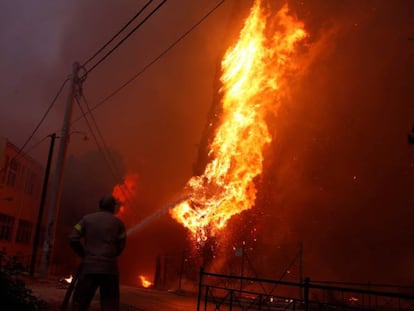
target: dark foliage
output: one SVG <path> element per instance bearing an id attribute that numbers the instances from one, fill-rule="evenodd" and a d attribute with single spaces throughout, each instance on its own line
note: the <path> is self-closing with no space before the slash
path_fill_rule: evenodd
<path id="1" fill-rule="evenodd" d="M 33 295 L 32 290 L 26 287 L 26 285 L 20 276 L 23 271 L 23 265 L 17 261 L 15 257 L 10 258 L 12 259 L 7 260 L 3 267 L 0 267 L 0 299 L 2 310 L 17 310 L 21 311 L 30 310 L 44 310 L 47 303 Z"/>

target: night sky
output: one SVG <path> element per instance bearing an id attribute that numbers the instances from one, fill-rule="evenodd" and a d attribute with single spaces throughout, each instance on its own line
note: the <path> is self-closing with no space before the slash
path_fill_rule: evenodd
<path id="1" fill-rule="evenodd" d="M 315 279 L 401 283 L 410 283 L 414 276 L 412 243 L 414 236 L 414 146 L 408 144 L 407 135 L 414 123 L 414 2 L 409 0 L 345 1 L 304 0 L 288 2 L 293 13 L 303 21 L 310 35 L 297 61 L 301 64 L 300 74 L 292 77 L 290 93 L 276 118 L 272 118 L 270 126 L 274 137 L 271 147 L 266 151 L 265 170 L 259 184 L 260 215 L 257 222 L 262 240 L 270 245 L 303 242 L 305 272 Z M 209 109 L 216 96 L 218 75 L 217 66 L 226 48 L 233 42 L 251 2 L 247 0 L 228 0 L 192 33 L 121 92 L 99 108 L 94 114 L 108 145 L 122 156 L 127 171 L 140 174 L 140 192 L 145 197 L 142 215 L 149 214 L 176 196 L 191 176 Z M 76 0 L 46 0 L 39 3 L 17 0 L 0 3 L 0 133 L 20 147 L 41 117 L 75 61 L 83 62 L 108 40 L 146 1 Z M 110 57 L 88 76 L 84 84 L 84 94 L 92 106 L 137 73 L 201 18 L 217 2 L 210 0 L 181 0 L 167 2 L 153 17 Z M 154 254 L 161 252 L 178 239 L 184 237 L 183 231 L 167 219 L 157 223 L 142 236 L 154 238 L 150 254 L 136 264 L 148 267 L 152 265 Z M 60 130 L 67 93 L 66 89 L 34 138 L 33 144 L 52 132 Z M 84 141 L 80 135 L 72 135 L 69 154 L 78 157 L 97 149 L 93 139 Z M 48 148 L 44 142 L 30 153 L 43 164 Z M 128 244 L 129 254 L 140 254 L 138 238 Z M 77 131 L 89 131 L 84 120 L 72 124 Z M 282 5 L 282 1 L 271 1 L 273 6 Z M 74 119 L 81 115 L 75 106 Z"/>

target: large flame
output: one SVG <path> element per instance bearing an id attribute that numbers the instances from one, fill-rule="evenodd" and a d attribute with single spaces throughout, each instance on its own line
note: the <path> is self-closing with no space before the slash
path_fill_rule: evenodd
<path id="1" fill-rule="evenodd" d="M 254 205 L 257 190 L 254 181 L 263 171 L 263 153 L 265 148 L 272 140 L 265 119 L 269 112 L 277 112 L 283 90 L 287 86 L 283 82 L 286 75 L 292 68 L 292 57 L 297 43 L 306 36 L 303 24 L 289 16 L 287 4 L 274 16 L 267 16 L 261 0 L 256 0 L 240 34 L 238 42 L 227 51 L 222 62 L 222 110 L 221 123 L 216 130 L 215 136 L 210 146 L 209 154 L 212 160 L 208 163 L 203 174 L 190 178 L 186 187 L 191 196 L 170 210 L 173 218 L 190 230 L 196 241 L 201 242 L 218 233 L 232 216 L 250 208 Z"/>

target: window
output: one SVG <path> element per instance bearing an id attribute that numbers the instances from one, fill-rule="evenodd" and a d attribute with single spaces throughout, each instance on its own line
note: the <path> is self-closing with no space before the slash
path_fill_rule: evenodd
<path id="1" fill-rule="evenodd" d="M 9 166 L 8 171 L 6 183 L 9 186 L 14 187 L 16 183 L 16 178 L 18 170 L 20 165 L 19 162 L 14 159 L 12 159 Z"/>
<path id="2" fill-rule="evenodd" d="M 1 183 L 5 183 L 6 177 L 6 171 L 7 171 L 10 159 L 9 156 L 6 156 L 5 159 L 5 163 L 3 169 L 0 170 L 0 179 Z"/>
<path id="3" fill-rule="evenodd" d="M 19 220 L 19 221 L 16 238 L 16 243 L 29 244 L 30 242 L 32 232 L 33 224 L 30 222 L 23 220 Z"/>
<path id="4" fill-rule="evenodd" d="M 16 180 L 16 172 L 15 172 L 11 170 L 8 171 L 8 172 L 6 184 L 9 186 L 14 187 Z"/>
<path id="5" fill-rule="evenodd" d="M 9 241 L 11 240 L 13 231 L 14 223 L 14 217 L 4 214 L 0 214 L 0 240 L 4 240 Z"/>
<path id="6" fill-rule="evenodd" d="M 25 184 L 25 179 L 27 174 L 26 173 L 26 169 L 24 165 L 21 165 L 20 169 L 20 173 L 18 179 L 18 186 L 19 190 L 24 190 Z"/>

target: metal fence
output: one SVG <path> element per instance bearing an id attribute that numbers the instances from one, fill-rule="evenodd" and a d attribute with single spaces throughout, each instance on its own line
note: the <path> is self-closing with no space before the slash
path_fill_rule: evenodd
<path id="1" fill-rule="evenodd" d="M 414 310 L 414 295 L 410 293 L 398 292 L 401 288 L 389 292 L 337 286 L 329 286 L 311 282 L 310 278 L 305 278 L 303 282 L 299 283 L 257 278 L 228 275 L 206 272 L 202 268 L 200 272 L 197 307 L 197 311 L 205 310 L 302 310 L 306 311 L 315 310 L 382 310 L 386 311 L 403 310 Z"/>

